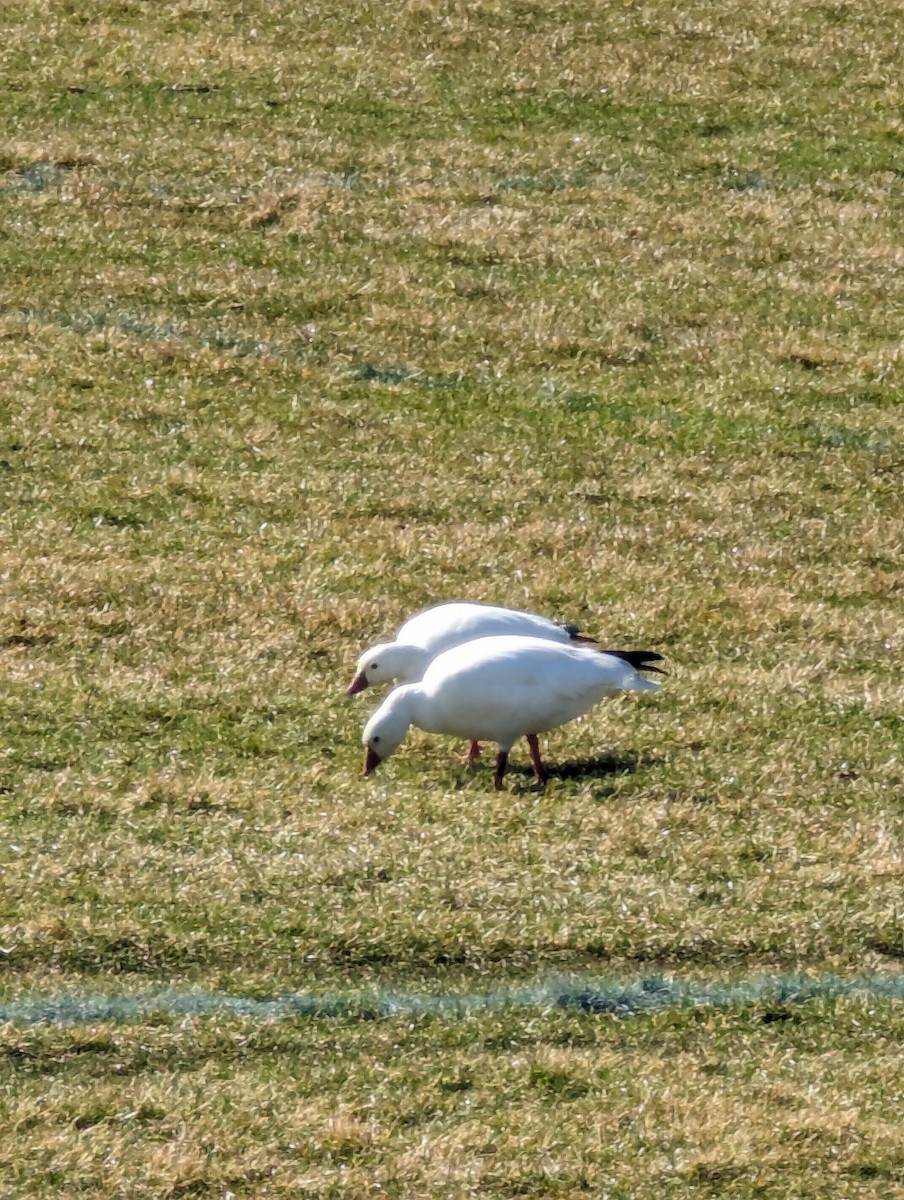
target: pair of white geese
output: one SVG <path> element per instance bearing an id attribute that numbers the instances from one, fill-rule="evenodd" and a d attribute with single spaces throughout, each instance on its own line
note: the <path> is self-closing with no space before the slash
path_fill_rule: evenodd
<path id="1" fill-rule="evenodd" d="M 548 775 L 541 759 L 537 736 L 581 716 L 603 698 L 616 692 L 653 690 L 660 685 L 639 673 L 643 671 L 663 673 L 654 664 L 663 658 L 655 652 L 600 650 L 574 626 L 561 624 L 535 614 L 475 603 L 454 602 L 437 605 L 415 615 L 400 627 L 394 641 L 377 645 L 361 655 L 348 695 L 354 695 L 371 685 L 394 681 L 398 683 L 367 722 L 361 739 L 366 748 L 365 775 L 369 774 L 398 748 L 412 724 L 428 732 L 457 736 L 469 740 L 468 762 L 479 756 L 479 741 L 495 741 L 498 745 L 494 787 L 501 789 L 510 749 L 519 736 L 527 737 L 536 783 L 543 783 Z"/>

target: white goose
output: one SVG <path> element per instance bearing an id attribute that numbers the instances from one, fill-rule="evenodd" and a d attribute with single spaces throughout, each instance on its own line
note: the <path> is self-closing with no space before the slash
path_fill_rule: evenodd
<path id="1" fill-rule="evenodd" d="M 413 683 L 421 680 L 433 659 L 446 650 L 482 637 L 507 635 L 533 637 L 563 644 L 589 641 L 580 637 L 577 626 L 562 624 L 532 613 L 472 602 L 447 602 L 423 610 L 404 622 L 397 632 L 393 641 L 375 645 L 359 657 L 355 675 L 347 692 L 351 697 L 372 685 L 390 682 Z"/>
<path id="2" fill-rule="evenodd" d="M 412 724 L 427 732 L 449 734 L 474 741 L 491 740 L 499 743 L 494 785 L 501 790 L 509 752 L 517 738 L 526 735 L 538 784 L 548 777 L 540 756 L 537 735 L 566 723 L 583 714 L 604 697 L 617 692 L 653 690 L 660 685 L 639 675 L 638 670 L 659 671 L 652 663 L 661 660 L 660 654 L 643 651 L 604 651 L 519 636 L 498 636 L 479 639 L 446 651 L 433 660 L 419 683 L 402 685 L 390 693 L 368 721 L 361 736 L 366 749 L 364 774 L 368 775 L 397 749 Z"/>

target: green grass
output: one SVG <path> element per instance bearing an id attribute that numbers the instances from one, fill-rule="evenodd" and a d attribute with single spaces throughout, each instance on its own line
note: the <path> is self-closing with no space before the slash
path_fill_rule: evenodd
<path id="1" fill-rule="evenodd" d="M 339 998 L 335 1016 L 144 1011 L 72 1025 L 6 1024 L 0 1060 L 0 1193 L 18 1196 L 579 1196 L 886 1197 L 904 1185 L 899 1099 L 901 1006 L 888 995 L 819 993 L 819 979 L 898 978 L 904 956 L 901 629 L 904 146 L 901 6 L 569 3 L 225 4 L 72 3 L 0 7 L 5 89 L 0 99 L 0 588 L 0 1005 L 162 994 Z M 425 603 L 456 597 L 499 601 L 575 621 L 607 642 L 665 653 L 671 674 L 656 696 L 615 701 L 544 740 L 553 779 L 538 793 L 517 750 L 507 793 L 494 793 L 489 766 L 463 768 L 455 743 L 416 733 L 374 779 L 361 779 L 360 729 L 377 696 L 344 697 L 358 652 Z M 634 982 L 657 977 L 719 989 L 771 976 L 816 980 L 812 997 L 613 1015 L 537 1004 L 385 1015 L 355 998 L 497 994 L 557 979 Z"/>

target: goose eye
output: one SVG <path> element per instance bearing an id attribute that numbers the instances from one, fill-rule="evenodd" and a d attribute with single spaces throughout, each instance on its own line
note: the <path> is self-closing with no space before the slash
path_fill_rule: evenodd
<path id="1" fill-rule="evenodd" d="M 378 665 L 375 661 L 373 664 L 372 662 L 370 669 L 372 670 L 376 670 L 378 669 Z"/>
<path id="2" fill-rule="evenodd" d="M 375 735 L 372 740 L 374 744 L 379 743 L 381 739 L 380 735 Z"/>

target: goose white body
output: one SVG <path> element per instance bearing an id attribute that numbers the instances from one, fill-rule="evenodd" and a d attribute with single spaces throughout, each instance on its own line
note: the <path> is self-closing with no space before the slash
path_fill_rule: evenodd
<path id="1" fill-rule="evenodd" d="M 577 627 L 563 625 L 537 614 L 471 602 L 447 602 L 424 610 L 403 623 L 392 642 L 381 643 L 364 652 L 359 658 L 355 676 L 348 690 L 351 696 L 370 685 L 388 682 L 410 683 L 419 681 L 436 657 L 450 649 L 479 638 L 502 635 L 533 637 L 565 645 L 570 644 L 578 635 Z"/>
<path id="2" fill-rule="evenodd" d="M 623 691 L 643 691 L 657 689 L 658 684 L 645 678 L 616 652 L 601 652 L 591 648 L 516 636 L 501 636 L 478 639 L 444 652 L 432 661 L 420 682 L 399 687 L 388 696 L 366 724 L 362 740 L 367 747 L 366 774 L 398 747 L 411 724 L 428 732 L 453 735 L 473 741 L 492 740 L 499 745 L 495 785 L 500 786 L 510 748 L 520 736 L 528 737 L 538 779 L 545 777 L 535 736 L 580 717 L 606 696 Z"/>
<path id="3" fill-rule="evenodd" d="M 478 638 L 493 636 L 526 636 L 567 644 L 576 630 L 537 614 L 490 605 L 467 602 L 448 602 L 427 609 L 413 616 L 402 625 L 396 635 L 396 642 L 416 645 L 428 650 L 434 658 L 449 649 Z"/>

